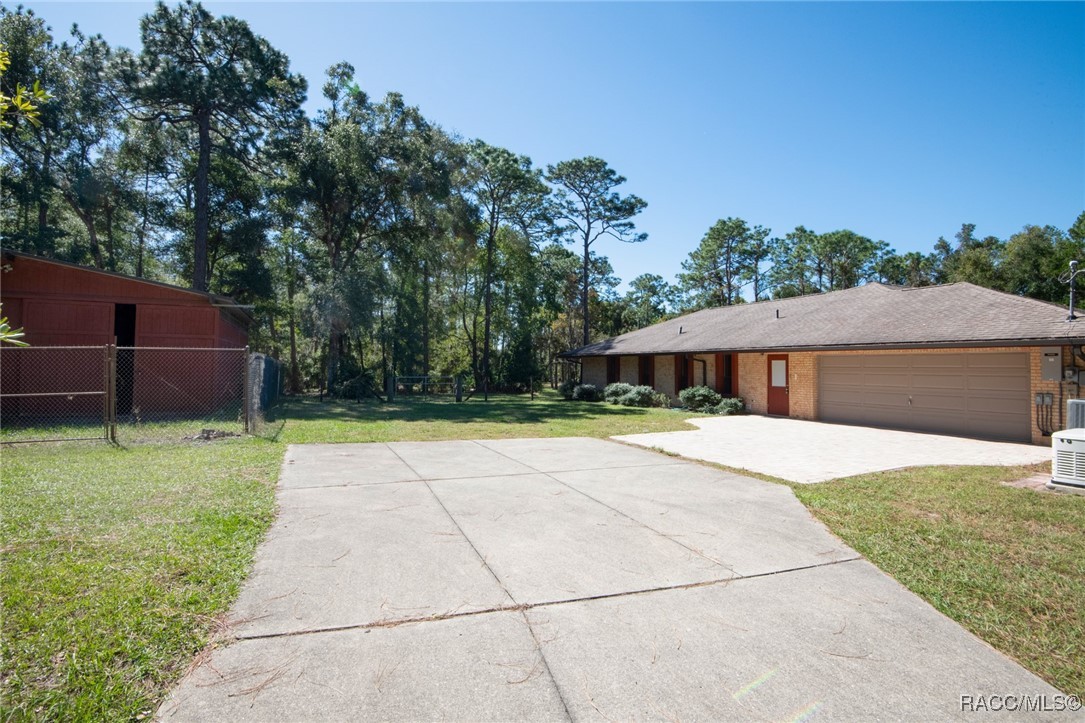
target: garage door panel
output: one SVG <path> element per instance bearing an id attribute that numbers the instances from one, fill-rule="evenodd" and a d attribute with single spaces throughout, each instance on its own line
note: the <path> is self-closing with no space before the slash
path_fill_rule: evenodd
<path id="1" fill-rule="evenodd" d="M 929 370 L 960 370 L 966 365 L 966 355 L 944 353 L 946 354 L 928 354 L 910 355 L 910 367 L 915 371 Z"/>
<path id="2" fill-rule="evenodd" d="M 967 401 L 965 394 L 924 394 L 920 393 L 912 396 L 912 409 L 951 412 L 958 414 L 965 414 Z"/>
<path id="3" fill-rule="evenodd" d="M 823 385 L 830 386 L 849 386 L 852 382 L 857 372 L 853 370 L 833 370 L 826 373 L 821 377 Z"/>
<path id="4" fill-rule="evenodd" d="M 842 406 L 862 406 L 864 403 L 864 394 L 860 391 L 849 389 L 844 389 L 833 392 L 830 397 L 825 400 L 825 404 L 832 404 Z"/>
<path id="5" fill-rule="evenodd" d="M 968 368 L 973 369 L 994 368 L 1000 370 L 1010 369 L 1027 372 L 1029 368 L 1028 356 L 1021 352 L 1000 352 L 996 353 L 989 353 L 965 355 Z"/>
<path id="6" fill-rule="evenodd" d="M 968 376 L 966 388 L 972 391 L 980 392 L 1003 393 L 1020 397 L 1024 394 L 1027 398 L 1030 388 L 1030 381 L 1027 376 L 1023 377 L 999 376 Z"/>
<path id="7" fill-rule="evenodd" d="M 967 411 L 976 413 L 1008 415 L 1013 416 L 1027 416 L 1031 411 L 1031 406 L 1027 400 L 998 397 L 970 396 L 967 401 Z"/>
<path id="8" fill-rule="evenodd" d="M 885 417 L 884 410 L 879 410 L 850 405 L 828 405 L 827 410 L 831 421 L 851 424 L 877 426 L 887 426 L 882 421 Z"/>
<path id="9" fill-rule="evenodd" d="M 906 393 L 896 392 L 889 390 L 873 390 L 862 395 L 860 403 L 864 406 L 879 407 L 898 410 L 905 409 L 909 406 L 908 396 Z"/>
<path id="10" fill-rule="evenodd" d="M 872 355 L 858 357 L 860 366 L 866 369 L 897 369 L 905 372 L 909 367 L 907 361 L 903 361 L 899 356 L 891 355 Z"/>
<path id="11" fill-rule="evenodd" d="M 819 358 L 819 416 L 822 420 L 857 424 L 1019 441 L 1029 441 L 1031 436 L 1031 402 L 1028 354 L 1023 352 L 990 353 L 950 353 L 869 355 L 848 357 L 827 355 Z"/>
<path id="12" fill-rule="evenodd" d="M 1028 441 L 1031 436 L 1031 422 L 1026 416 L 1023 420 L 1015 417 L 1011 420 L 996 417 L 979 415 L 970 418 L 971 431 L 974 436 L 988 437 L 1021 441 Z"/>
<path id="13" fill-rule="evenodd" d="M 906 370 L 902 370 L 890 368 L 885 368 L 881 369 L 864 369 L 855 374 L 853 374 L 847 382 L 850 385 L 855 383 L 855 381 L 860 380 L 867 384 L 871 384 L 897 386 L 907 386 L 908 382 L 908 375 Z"/>
<path id="14" fill-rule="evenodd" d="M 966 389 L 969 387 L 969 376 L 962 374 L 954 374 L 948 373 L 943 376 L 929 374 L 913 377 L 911 387 L 915 390 L 929 390 L 933 393 L 943 390 L 952 391 Z"/>

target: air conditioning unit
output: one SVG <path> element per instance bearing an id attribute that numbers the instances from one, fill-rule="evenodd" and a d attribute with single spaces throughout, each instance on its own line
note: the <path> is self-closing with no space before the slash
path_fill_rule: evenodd
<path id="1" fill-rule="evenodd" d="M 1085 428 L 1085 399 L 1072 399 L 1067 401 L 1067 414 L 1066 429 L 1080 429 Z"/>
<path id="2" fill-rule="evenodd" d="M 1061 487 L 1078 490 L 1085 490 L 1085 429 L 1069 429 L 1057 432 L 1052 435 L 1053 458 L 1052 463 L 1052 477 L 1048 486 L 1054 488 Z"/>

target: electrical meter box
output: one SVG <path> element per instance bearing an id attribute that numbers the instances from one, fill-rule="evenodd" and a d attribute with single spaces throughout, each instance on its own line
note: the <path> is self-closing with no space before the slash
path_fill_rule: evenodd
<path id="1" fill-rule="evenodd" d="M 1053 381 L 1058 382 L 1063 380 L 1063 376 L 1062 351 L 1061 347 L 1046 347 L 1041 349 L 1042 358 L 1041 373 L 1041 377 L 1042 381 Z"/>

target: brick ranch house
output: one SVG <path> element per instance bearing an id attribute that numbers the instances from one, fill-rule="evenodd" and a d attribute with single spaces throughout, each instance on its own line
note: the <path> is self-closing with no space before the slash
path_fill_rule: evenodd
<path id="1" fill-rule="evenodd" d="M 1062 428 L 1066 399 L 1079 397 L 1085 380 L 1085 319 L 1067 321 L 1067 308 L 963 283 L 917 288 L 873 284 L 829 293 L 703 310 L 564 353 L 582 363 L 581 381 L 601 386 L 617 381 L 650 386 L 674 398 L 682 388 L 704 384 L 727 396 L 741 396 L 752 413 L 1040 444 L 1049 444 L 1049 434 Z"/>

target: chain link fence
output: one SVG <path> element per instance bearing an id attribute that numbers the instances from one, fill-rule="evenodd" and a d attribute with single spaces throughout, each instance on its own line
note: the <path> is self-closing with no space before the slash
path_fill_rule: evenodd
<path id="1" fill-rule="evenodd" d="M 263 355 L 249 355 L 247 348 L 119 347 L 111 346 L 91 347 L 0 347 L 0 443 L 97 439 L 126 443 L 145 441 L 188 440 L 235 436 L 254 430 L 255 421 L 278 397 L 278 362 Z"/>
<path id="2" fill-rule="evenodd" d="M 0 441 L 49 441 L 59 439 L 109 439 L 111 416 L 109 405 L 110 352 L 108 347 L 25 347 L 3 346 L 0 350 Z"/>

